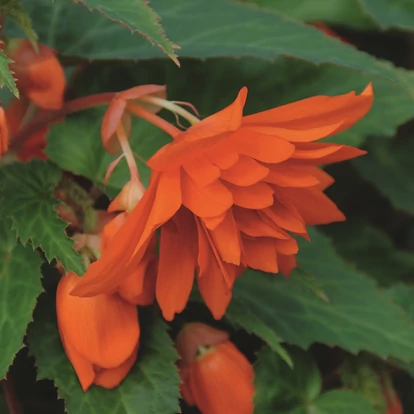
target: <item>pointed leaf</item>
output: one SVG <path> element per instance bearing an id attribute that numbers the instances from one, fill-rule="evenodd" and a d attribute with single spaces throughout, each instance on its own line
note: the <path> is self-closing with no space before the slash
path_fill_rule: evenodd
<path id="1" fill-rule="evenodd" d="M 53 196 L 53 192 L 61 178 L 61 171 L 51 163 L 33 159 L 30 163 L 15 163 L 0 169 L 0 213 L 13 218 L 13 228 L 24 245 L 31 239 L 32 247 L 41 247 L 49 261 L 55 259 L 62 263 L 66 271 L 72 270 L 81 275 L 85 271 L 79 255 L 73 249 L 73 241 L 66 236 L 65 231 L 67 224 L 58 217 L 55 208 L 59 203 Z"/>
<path id="2" fill-rule="evenodd" d="M 36 298 L 42 292 L 40 267 L 42 263 L 40 256 L 30 246 L 24 247 L 16 240 L 15 232 L 11 228 L 11 220 L 2 216 L 0 223 L 0 301 L 2 309 L 0 313 L 0 379 L 4 378 L 16 354 L 23 346 L 23 340 L 28 323 L 32 320 L 32 313 L 36 303 Z"/>

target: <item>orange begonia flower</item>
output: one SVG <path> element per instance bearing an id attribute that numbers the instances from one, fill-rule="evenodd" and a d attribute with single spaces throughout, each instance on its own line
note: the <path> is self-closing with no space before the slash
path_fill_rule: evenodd
<path id="1" fill-rule="evenodd" d="M 44 159 L 48 158 L 46 154 L 42 151 L 46 146 L 46 136 L 49 130 L 49 126 L 46 125 L 32 135 L 26 140 L 21 148 L 19 148 L 17 155 L 18 159 L 24 162 L 28 161 L 33 158 Z M 23 123 L 30 104 L 29 100 L 22 95 L 19 99 L 13 99 L 8 105 L 5 110 L 11 142 L 17 134 Z"/>
<path id="2" fill-rule="evenodd" d="M 60 109 L 63 104 L 63 97 L 66 84 L 64 72 L 60 63 L 56 57 L 56 53 L 53 49 L 46 45 L 38 43 L 38 51 L 37 53 L 30 41 L 26 39 L 12 39 L 7 42 L 6 54 L 15 62 L 10 64 L 10 69 L 14 72 L 19 90 L 23 94 L 38 106 L 44 109 L 55 110 Z"/>
<path id="3" fill-rule="evenodd" d="M 8 128 L 6 118 L 5 112 L 3 108 L 4 107 L 0 107 L 0 159 L 1 161 L 1 156 L 5 154 L 8 150 L 9 138 Z"/>
<path id="4" fill-rule="evenodd" d="M 179 362 L 179 370 L 182 382 L 180 388 L 183 399 L 190 405 L 196 405 L 203 414 L 253 414 L 254 378 L 253 367 L 242 353 L 228 339 L 228 334 L 200 323 L 193 323 L 185 326 L 178 336 L 176 344 L 178 352 L 182 358 Z"/>
<path id="5" fill-rule="evenodd" d="M 101 258 L 90 266 L 73 291 L 73 295 L 88 296 L 114 291 L 125 279 L 129 267 L 141 260 L 157 229 L 161 227 L 156 297 L 166 319 L 171 320 L 175 314 L 183 310 L 188 300 L 196 271 L 200 293 L 216 319 L 222 317 L 231 298 L 232 286 L 247 266 L 266 272 L 289 274 L 296 265 L 297 242 L 291 234 L 307 237 L 306 225 L 324 224 L 345 220 L 344 215 L 323 192 L 334 180 L 316 166 L 354 158 L 366 152 L 345 145 L 313 142 L 333 135 L 350 127 L 367 113 L 373 102 L 373 92 L 370 84 L 359 96 L 353 92 L 333 97 L 317 96 L 248 116 L 242 116 L 248 89 L 244 87 L 231 105 L 174 136 L 174 141 L 160 149 L 146 164 L 153 169 L 148 189 L 125 223 L 115 235 Z"/>
<path id="6" fill-rule="evenodd" d="M 155 286 L 157 267 L 157 259 L 155 253 L 156 238 L 153 237 L 143 258 L 137 262 L 135 266 L 131 266 L 129 270 L 129 274 L 125 279 L 118 287 L 118 294 L 127 301 L 135 305 L 147 306 L 153 303 L 155 298 Z M 127 212 L 119 214 L 106 225 L 103 230 L 101 236 L 101 253 L 104 253 L 111 239 L 127 220 L 128 214 Z"/>
<path id="7" fill-rule="evenodd" d="M 57 288 L 56 306 L 58 326 L 61 339 L 66 353 L 78 377 L 84 392 L 93 384 L 108 388 L 112 388 L 118 385 L 125 377 L 135 362 L 139 344 L 140 330 L 138 320 L 137 308 L 116 295 L 100 295 L 88 298 L 73 297 L 69 293 L 79 278 L 73 273 L 69 273 L 62 277 Z"/>

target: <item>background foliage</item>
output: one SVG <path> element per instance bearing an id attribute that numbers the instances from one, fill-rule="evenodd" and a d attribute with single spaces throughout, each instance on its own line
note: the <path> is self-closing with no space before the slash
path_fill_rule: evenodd
<path id="1" fill-rule="evenodd" d="M 365 385 L 376 382 L 376 375 L 367 375 L 362 387 L 349 387 L 339 367 L 359 354 L 354 377 L 365 364 L 384 367 L 392 376 L 406 413 L 414 412 L 414 253 L 414 166 L 412 159 L 414 144 L 414 2 L 393 0 L 247 0 L 153 0 L 148 4 L 142 0 L 95 0 L 81 1 L 15 0 L 3 2 L 0 11 L 9 16 L 2 34 L 10 37 L 29 36 L 57 49 L 69 76 L 68 99 L 97 92 L 122 90 L 137 84 L 152 83 L 167 84 L 169 98 L 193 103 L 203 117 L 231 102 L 242 85 L 250 88 L 246 114 L 318 94 L 331 95 L 355 90 L 359 92 L 372 80 L 376 97 L 371 113 L 354 127 L 334 137 L 334 141 L 363 147 L 370 153 L 361 159 L 328 168 L 337 181 L 328 193 L 349 218 L 347 222 L 311 230 L 312 243 L 301 242 L 298 268 L 289 279 L 248 270 L 235 286 L 233 302 L 220 326 L 231 331 L 233 340 L 256 366 L 256 412 L 290 414 L 373 414 L 381 411 L 381 395 L 367 393 Z M 142 342 L 137 365 L 120 387 L 109 392 L 96 387 L 84 395 L 63 352 L 56 327 L 54 296 L 58 275 L 48 263 L 61 262 L 66 269 L 83 273 L 83 266 L 65 233 L 66 223 L 57 217 L 54 191 L 66 171 L 87 180 L 87 189 L 97 187 L 112 198 L 128 179 L 127 167 L 121 162 L 104 190 L 103 181 L 106 169 L 113 158 L 102 150 L 99 134 L 102 111 L 92 110 L 65 118 L 49 130 L 47 152 L 49 160 L 0 167 L 0 304 L 0 379 L 7 375 L 24 413 L 126 413 L 155 414 L 196 413 L 179 400 L 176 354 L 171 340 L 182 323 L 191 319 L 215 324 L 196 296 L 188 309 L 168 326 L 155 308 L 141 311 Z M 169 139 L 164 134 L 144 121 L 134 121 L 133 150 L 146 160 Z M 0 53 L 0 83 L 18 93 L 5 56 Z M 319 21 L 330 25 L 345 41 L 332 38 L 308 24 Z M 144 163 L 140 165 L 144 181 L 148 181 L 149 172 Z M 4 396 L 0 393 L 0 412 L 7 412 Z M 11 97 L 5 87 L 1 91 L 3 104 Z"/>

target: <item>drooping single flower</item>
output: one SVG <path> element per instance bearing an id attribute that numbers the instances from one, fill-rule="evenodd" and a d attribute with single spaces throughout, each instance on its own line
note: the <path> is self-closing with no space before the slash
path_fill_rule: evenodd
<path id="1" fill-rule="evenodd" d="M 177 337 L 176 346 L 181 359 L 178 364 L 181 380 L 180 388 L 183 399 L 190 405 L 196 405 L 203 414 L 253 414 L 254 378 L 254 372 L 252 366 L 247 359 L 228 338 L 227 333 L 200 323 L 192 323 L 185 326 Z"/>
<path id="2" fill-rule="evenodd" d="M 33 158 L 42 159 L 47 159 L 47 155 L 42 151 L 46 146 L 46 136 L 49 130 L 49 126 L 47 125 L 42 128 L 31 135 L 17 151 L 17 158 L 21 161 L 26 162 Z M 25 122 L 28 111 L 30 111 L 30 101 L 25 97 L 21 95 L 20 99 L 13 99 L 7 106 L 5 110 L 10 139 L 12 141 L 17 134 L 23 123 Z"/>
<path id="3" fill-rule="evenodd" d="M 73 297 L 69 293 L 78 279 L 77 274 L 69 273 L 61 278 L 57 289 L 56 304 L 58 327 L 63 346 L 67 356 L 73 366 L 84 392 L 93 384 L 101 386 L 108 389 L 117 386 L 125 377 L 135 362 L 139 345 L 140 330 L 136 306 L 125 301 L 117 295 L 100 295 L 88 298 Z"/>
<path id="4" fill-rule="evenodd" d="M 17 85 L 20 92 L 41 108 L 51 110 L 56 110 L 61 108 L 63 104 L 63 97 L 66 85 L 65 75 L 62 67 L 59 61 L 56 57 L 56 53 L 53 49 L 46 45 L 38 43 L 38 51 L 36 51 L 31 42 L 27 39 L 10 39 L 7 43 L 6 53 L 14 62 L 10 64 L 10 68 L 14 73 L 17 80 Z"/>
<path id="5" fill-rule="evenodd" d="M 90 266 L 71 293 L 80 296 L 89 296 L 112 291 L 124 281 L 128 268 L 142 259 L 157 229 L 161 227 L 158 271 L 156 285 L 156 297 L 165 318 L 170 320 L 185 307 L 196 275 L 200 292 L 215 318 L 220 319 L 227 308 L 235 279 L 248 267 L 266 272 L 289 274 L 296 265 L 297 242 L 291 235 L 307 236 L 306 225 L 326 224 L 346 219 L 336 206 L 323 192 L 334 180 L 316 165 L 333 163 L 363 155 L 364 151 L 346 145 L 314 142 L 347 129 L 366 114 L 372 105 L 373 92 L 370 84 L 359 96 L 352 92 L 334 97 L 317 96 L 244 117 L 243 110 L 247 95 L 247 88 L 242 89 L 233 103 L 224 109 L 194 124 L 186 130 L 172 133 L 173 142 L 162 147 L 147 163 L 152 170 L 149 187 L 125 223 L 114 236 L 101 258 Z"/>
<path id="6" fill-rule="evenodd" d="M 8 151 L 9 141 L 9 136 L 6 118 L 5 112 L 3 108 L 4 107 L 0 107 L 0 161 L 2 156 L 3 155 Z"/>

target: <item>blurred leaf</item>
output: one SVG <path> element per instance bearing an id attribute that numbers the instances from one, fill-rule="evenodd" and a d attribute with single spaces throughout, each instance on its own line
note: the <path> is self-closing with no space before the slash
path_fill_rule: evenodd
<path id="1" fill-rule="evenodd" d="M 397 249 L 387 234 L 361 221 L 347 221 L 346 225 L 333 225 L 326 229 L 328 233 L 333 239 L 334 246 L 340 255 L 344 257 L 347 261 L 353 264 L 361 271 L 374 278 L 380 284 L 386 286 L 401 281 L 414 281 L 413 268 L 414 270 L 414 254 L 408 251 Z"/>
<path id="2" fill-rule="evenodd" d="M 19 93 L 12 73 L 8 66 L 12 61 L 5 55 L 3 51 L 0 50 L 0 88 L 5 86 L 17 97 L 19 97 Z M 0 44 L 4 43 L 0 41 Z"/>
<path id="3" fill-rule="evenodd" d="M 231 306 L 226 313 L 226 318 L 230 320 L 234 324 L 241 327 L 249 333 L 255 334 L 268 344 L 271 350 L 279 355 L 280 358 L 291 368 L 293 368 L 293 362 L 289 353 L 281 344 L 281 339 L 276 335 L 275 331 L 271 329 L 265 324 L 255 315 L 248 310 L 246 310 L 238 301 L 233 301 Z"/>
<path id="4" fill-rule="evenodd" d="M 118 0 L 115 2 L 112 0 L 71 0 L 72 2 L 81 4 L 87 7 L 91 11 L 97 11 L 110 20 L 116 22 L 125 27 L 134 33 L 139 33 L 152 43 L 157 46 L 168 56 L 177 63 L 177 59 L 174 50 L 178 47 L 167 39 L 160 23 L 158 15 L 150 8 L 146 0 Z"/>
<path id="5" fill-rule="evenodd" d="M 25 9 L 21 5 L 21 0 L 3 0 L 0 6 L 0 12 L 4 14 L 8 17 L 14 20 L 18 25 L 24 32 L 32 43 L 36 46 L 37 35 L 33 28 L 32 23 L 30 17 Z"/>
<path id="6" fill-rule="evenodd" d="M 381 357 L 394 356 L 407 360 L 414 360 L 414 327 L 408 321 L 401 309 L 384 298 L 378 291 L 372 281 L 345 264 L 334 250 L 326 237 L 311 228 L 310 235 L 312 242 L 300 242 L 299 265 L 315 278 L 329 299 L 329 303 L 320 299 L 296 281 L 296 271 L 288 280 L 280 275 L 267 275 L 250 269 L 237 281 L 233 290 L 233 299 L 229 307 L 231 313 L 233 302 L 254 315 L 286 342 L 298 345 L 304 349 L 314 342 L 324 343 L 330 346 L 339 346 L 355 354 L 364 349 Z"/>
<path id="7" fill-rule="evenodd" d="M 317 367 L 311 356 L 302 350 L 294 349 L 290 349 L 289 352 L 293 359 L 294 368 L 288 367 L 284 361 L 269 347 L 264 347 L 258 355 L 258 359 L 255 365 L 255 386 L 256 390 L 255 399 L 255 412 L 262 414 L 287 413 L 298 407 L 307 406 L 319 395 L 322 386 L 319 372 Z"/>
<path id="8" fill-rule="evenodd" d="M 28 337 L 30 353 L 35 357 L 38 375 L 38 379 L 53 379 L 58 389 L 58 397 L 64 399 L 67 412 L 71 414 L 100 414 L 104 413 L 119 414 L 176 414 L 179 410 L 178 403 L 179 393 L 178 389 L 179 379 L 175 363 L 178 357 L 171 341 L 167 333 L 167 327 L 162 320 L 154 316 L 151 311 L 141 311 L 141 339 L 137 362 L 121 385 L 111 390 L 104 389 L 100 387 L 94 386 L 87 392 L 83 392 L 73 369 L 64 352 L 59 336 L 54 309 L 55 305 L 55 299 L 53 295 L 42 295 L 34 315 L 34 322 L 29 326 Z"/>
<path id="9" fill-rule="evenodd" d="M 314 0 L 310 3 L 309 0 L 297 0 L 293 1 L 289 0 L 245 0 L 257 5 L 261 8 L 280 12 L 295 19 L 310 22 L 317 22 L 321 21 L 336 25 L 345 25 L 357 28 L 365 28 L 374 26 L 372 20 L 364 13 L 359 0 Z"/>
<path id="10" fill-rule="evenodd" d="M 68 117 L 59 124 L 52 125 L 47 137 L 48 145 L 45 151 L 53 162 L 63 169 L 88 178 L 103 188 L 105 174 L 108 166 L 116 157 L 105 152 L 103 148 L 100 133 L 103 112 L 99 110 L 92 110 L 76 116 Z M 140 157 L 147 159 L 163 145 L 170 141 L 165 133 L 144 120 L 134 119 L 130 141 L 132 148 Z M 129 172 L 125 160 L 121 160 L 112 174 L 107 187 L 108 193 L 114 197 L 129 179 Z M 149 179 L 150 169 L 142 162 L 137 160 L 143 182 L 147 184 Z"/>
<path id="11" fill-rule="evenodd" d="M 49 262 L 56 258 L 61 263 L 67 271 L 72 270 L 81 276 L 85 270 L 79 255 L 72 249 L 73 241 L 66 236 L 65 231 L 67 224 L 58 217 L 55 208 L 59 203 L 52 194 L 61 178 L 61 171 L 51 163 L 34 159 L 30 163 L 15 163 L 0 169 L 0 214 L 11 217 L 13 221 L 13 228 L 24 245 L 30 240 L 34 247 L 41 247 Z"/>
<path id="12" fill-rule="evenodd" d="M 380 61 L 371 56 L 326 35 L 313 27 L 307 26 L 282 17 L 277 14 L 260 10 L 253 6 L 235 2 L 231 0 L 194 0 L 190 2 L 186 0 L 152 0 L 151 5 L 160 12 L 165 29 L 182 47 L 180 56 L 196 58 L 221 57 L 255 57 L 272 60 L 278 56 L 288 56 L 315 63 L 331 63 L 386 78 L 405 88 L 409 93 L 414 93 L 414 85 L 388 62 Z M 144 40 L 136 39 L 121 26 L 114 23 L 109 23 L 105 17 L 61 0 L 52 3 L 47 2 L 35 3 L 31 1 L 23 2 L 31 15 L 41 41 L 59 50 L 62 55 L 77 56 L 89 59 L 143 59 L 163 56 L 161 51 L 147 44 Z M 16 30 L 10 29 L 9 35 L 16 36 Z"/>
<path id="13" fill-rule="evenodd" d="M 411 30 L 414 30 L 414 3 L 410 0 L 361 0 L 360 2 L 366 14 L 372 18 L 384 29 L 388 29 L 393 27 Z"/>
<path id="14" fill-rule="evenodd" d="M 346 390 L 333 390 L 335 391 L 330 391 L 323 394 L 309 407 L 305 410 L 297 411 L 291 414 L 351 414 L 377 414 L 377 413 L 367 400 L 362 396 L 352 391 Z"/>
<path id="15" fill-rule="evenodd" d="M 352 162 L 363 177 L 370 182 L 385 196 L 389 199 L 395 208 L 414 214 L 414 165 L 412 161 L 412 155 L 414 151 L 414 138 L 403 138 L 390 142 L 382 142 L 371 140 L 368 143 L 368 155 Z"/>
<path id="16" fill-rule="evenodd" d="M 409 319 L 414 323 L 414 300 L 413 302 L 414 294 L 414 286 L 412 285 L 401 284 L 397 284 L 385 290 L 386 296 L 405 310 Z"/>
<path id="17" fill-rule="evenodd" d="M 36 298 L 42 292 L 40 268 L 42 261 L 38 254 L 30 246 L 24 247 L 16 241 L 15 233 L 11 228 L 11 220 L 2 216 L 0 223 L 0 232 L 1 236 L 0 243 L 0 301 L 2 310 L 0 314 L 0 379 L 4 378 L 16 354 L 22 347 L 27 325 L 32 319 L 32 313 L 36 303 Z"/>

